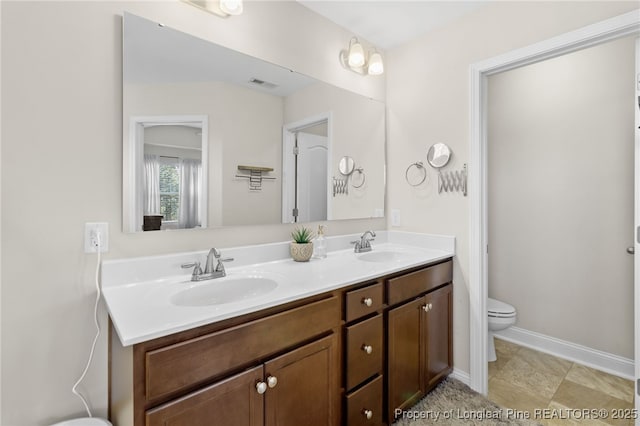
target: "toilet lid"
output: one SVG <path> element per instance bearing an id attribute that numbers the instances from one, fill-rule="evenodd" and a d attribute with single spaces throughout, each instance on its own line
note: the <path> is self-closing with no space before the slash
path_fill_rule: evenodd
<path id="1" fill-rule="evenodd" d="M 81 418 L 69 420 L 57 423 L 50 426 L 111 426 L 111 423 L 106 420 L 100 418 L 90 417 L 92 418 L 86 417 L 88 418 Z"/>
<path id="2" fill-rule="evenodd" d="M 493 314 L 496 316 L 513 316 L 516 312 L 514 307 L 506 303 L 492 298 L 487 298 L 487 309 L 489 314 Z"/>

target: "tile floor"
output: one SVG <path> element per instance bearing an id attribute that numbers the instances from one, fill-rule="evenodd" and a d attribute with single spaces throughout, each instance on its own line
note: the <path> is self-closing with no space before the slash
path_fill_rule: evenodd
<path id="1" fill-rule="evenodd" d="M 546 426 L 561 425 L 619 425 L 630 426 L 635 424 L 633 418 L 633 382 L 556 357 L 507 342 L 496 338 L 495 343 L 498 360 L 489 364 L 489 399 L 504 407 L 530 413 L 532 418 Z M 606 409 L 608 418 L 586 419 L 582 409 Z M 545 413 L 538 411 L 536 416 L 536 409 L 548 409 Z"/>

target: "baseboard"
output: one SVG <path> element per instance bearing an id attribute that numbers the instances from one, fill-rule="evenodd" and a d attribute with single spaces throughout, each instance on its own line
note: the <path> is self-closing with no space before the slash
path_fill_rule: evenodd
<path id="1" fill-rule="evenodd" d="M 580 345 L 520 328 L 516 327 L 510 327 L 510 328 L 494 333 L 496 337 L 510 342 L 565 359 L 630 380 L 634 380 L 634 360 L 590 348 Z"/>
<path id="2" fill-rule="evenodd" d="M 455 368 L 454 368 L 452 374 L 451 372 L 450 377 L 454 378 L 462 382 L 468 386 L 469 386 L 470 382 L 470 376 L 468 373 Z"/>

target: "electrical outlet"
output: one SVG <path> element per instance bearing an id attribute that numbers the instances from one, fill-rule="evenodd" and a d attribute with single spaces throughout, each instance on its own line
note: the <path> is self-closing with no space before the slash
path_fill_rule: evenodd
<path id="1" fill-rule="evenodd" d="M 108 223 L 85 223 L 84 244 L 84 249 L 85 253 L 96 253 L 99 245 L 100 247 L 100 252 L 107 252 L 109 246 Z"/>
<path id="2" fill-rule="evenodd" d="M 395 227 L 397 227 L 401 226 L 401 219 L 400 210 L 398 209 L 392 209 L 391 212 L 391 225 Z"/>

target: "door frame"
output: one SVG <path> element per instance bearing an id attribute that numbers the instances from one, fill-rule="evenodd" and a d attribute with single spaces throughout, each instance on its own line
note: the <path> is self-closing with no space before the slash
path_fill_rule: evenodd
<path id="1" fill-rule="evenodd" d="M 638 9 L 561 35 L 478 62 L 471 64 L 469 72 L 470 150 L 470 158 L 468 172 L 468 183 L 470 199 L 469 247 L 470 263 L 469 267 L 470 343 L 470 387 L 486 396 L 488 389 L 487 342 L 488 328 L 486 310 L 488 291 L 488 257 L 487 164 L 487 80 L 488 76 L 545 60 L 627 36 L 640 35 L 640 9 Z M 640 330 L 639 317 L 640 303 L 636 302 L 635 306 L 636 316 L 636 352 L 635 356 L 636 376 L 640 373 L 639 367 L 640 361 Z M 640 280 L 636 274 L 635 283 L 636 301 L 640 292 Z"/>
<path id="2" fill-rule="evenodd" d="M 289 154 L 295 145 L 295 133 L 306 128 L 319 124 L 325 121 L 327 122 L 327 203 L 327 221 L 332 219 L 331 175 L 333 122 L 332 119 L 332 112 L 330 111 L 305 118 L 301 120 L 283 125 L 282 148 L 282 223 L 293 223 L 291 220 L 291 212 L 293 208 L 294 188 L 295 175 L 292 158 Z"/>
<path id="3" fill-rule="evenodd" d="M 144 154 L 144 128 L 151 126 L 193 126 L 201 129 L 201 157 L 202 176 L 200 212 L 202 228 L 206 228 L 208 220 L 208 202 L 209 198 L 208 191 L 209 162 L 208 115 L 164 115 L 160 116 L 130 116 L 128 132 L 123 149 L 123 231 L 130 233 L 142 231 L 142 194 L 138 192 L 138 187 L 143 180 L 142 169 Z"/>

